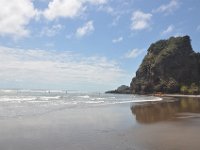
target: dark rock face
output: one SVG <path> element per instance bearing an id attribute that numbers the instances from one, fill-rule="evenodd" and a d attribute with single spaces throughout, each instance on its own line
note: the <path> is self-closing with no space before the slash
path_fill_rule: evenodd
<path id="1" fill-rule="evenodd" d="M 192 48 L 190 41 L 190 36 L 184 36 L 182 37 L 172 37 L 167 40 L 161 40 L 153 44 L 148 48 L 148 52 L 139 68 L 136 73 L 136 77 L 133 78 L 130 87 L 132 93 L 138 93 L 142 94 L 147 93 L 161 92 L 166 93 L 178 93 L 181 91 L 181 87 L 184 86 L 188 87 L 192 84 L 198 87 L 200 82 L 200 53 L 195 53 Z"/>
<path id="2" fill-rule="evenodd" d="M 105 93 L 111 93 L 124 94 L 130 94 L 131 93 L 130 88 L 131 87 L 124 85 L 122 85 L 115 90 L 108 91 Z"/>

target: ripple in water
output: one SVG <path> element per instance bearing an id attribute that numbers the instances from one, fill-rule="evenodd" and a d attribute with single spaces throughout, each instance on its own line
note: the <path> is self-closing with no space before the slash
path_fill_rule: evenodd
<path id="1" fill-rule="evenodd" d="M 67 95 L 65 91 L 55 91 L 51 92 L 44 90 L 37 91 L 35 90 L 23 90 L 19 91 L 15 90 L 0 90 L 0 117 L 14 117 L 21 116 L 34 115 L 46 113 L 53 111 L 64 109 L 72 108 L 74 109 L 84 107 L 91 107 L 96 106 L 94 107 L 103 106 L 117 104 L 129 103 L 149 101 L 160 101 L 161 99 L 156 97 L 148 96 L 125 95 L 113 94 L 87 93 L 67 93 Z"/>

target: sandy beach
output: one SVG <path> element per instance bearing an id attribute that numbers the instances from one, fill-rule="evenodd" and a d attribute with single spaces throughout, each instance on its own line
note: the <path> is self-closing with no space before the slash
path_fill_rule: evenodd
<path id="1" fill-rule="evenodd" d="M 199 140 L 200 138 L 200 100 L 196 98 L 187 98 L 175 101 L 169 98 L 161 102 L 149 102 L 134 104 L 120 104 L 72 109 L 68 108 L 46 113 L 39 115 L 4 118 L 0 118 L 0 149 L 3 150 L 79 150 L 160 150 L 167 150 L 171 149 L 175 150 L 186 149 L 198 150 L 200 146 Z"/>
<path id="2" fill-rule="evenodd" d="M 0 150 L 200 150 L 200 14 L 200 0 L 63 0 L 0 0 Z"/>

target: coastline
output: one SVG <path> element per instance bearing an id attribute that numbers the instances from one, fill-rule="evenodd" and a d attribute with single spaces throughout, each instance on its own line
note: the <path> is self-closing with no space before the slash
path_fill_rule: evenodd
<path id="1" fill-rule="evenodd" d="M 200 98 L 200 95 L 191 95 L 177 94 L 162 94 L 164 95 L 160 97 L 173 97 L 171 98 L 175 97 L 173 98 L 181 97 L 194 98 Z"/>

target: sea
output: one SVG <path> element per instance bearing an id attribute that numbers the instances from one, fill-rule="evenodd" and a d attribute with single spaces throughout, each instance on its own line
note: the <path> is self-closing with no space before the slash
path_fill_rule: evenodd
<path id="1" fill-rule="evenodd" d="M 84 92 L 76 91 L 54 90 L 10 90 L 0 89 L 0 118 L 19 117 L 24 116 L 28 116 L 39 115 L 47 113 L 64 109 L 72 109 L 92 107 L 97 107 L 111 105 L 131 104 L 150 101 L 159 101 L 163 99 L 156 97 L 152 96 L 125 94 L 107 94 L 96 92 Z"/>

